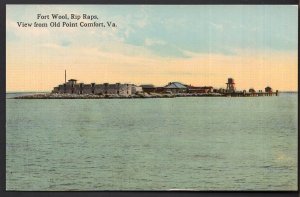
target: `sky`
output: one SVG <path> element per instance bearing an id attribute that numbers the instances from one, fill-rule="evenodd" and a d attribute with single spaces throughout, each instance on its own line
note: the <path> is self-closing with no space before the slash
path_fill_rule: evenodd
<path id="1" fill-rule="evenodd" d="M 67 78 L 74 78 L 81 82 L 87 83 L 96 82 L 147 84 L 162 86 L 172 81 L 176 81 L 197 86 L 212 86 L 216 88 L 225 88 L 226 79 L 230 77 L 235 79 L 237 89 L 242 90 L 252 88 L 259 90 L 269 86 L 276 90 L 283 91 L 296 91 L 298 87 L 298 7 L 289 5 L 6 5 L 6 88 L 8 92 L 19 91 L 51 91 L 53 87 L 64 82 L 64 70 L 67 69 Z M 49 27 L 45 28 L 19 28 L 16 22 L 52 22 L 57 20 L 37 20 L 37 14 L 80 14 L 97 15 L 100 22 L 112 21 L 116 24 L 116 28 Z M 79 19 L 83 22 L 92 22 L 85 19 Z"/>

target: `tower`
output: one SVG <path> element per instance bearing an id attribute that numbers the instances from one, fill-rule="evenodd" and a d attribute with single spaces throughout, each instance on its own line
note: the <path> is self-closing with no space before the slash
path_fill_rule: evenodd
<path id="1" fill-rule="evenodd" d="M 66 69 L 65 72 L 65 83 L 63 84 L 64 86 L 64 93 L 66 93 Z"/>
<path id="2" fill-rule="evenodd" d="M 226 83 L 227 85 L 226 92 L 231 93 L 235 92 L 235 83 L 233 78 L 228 78 L 228 82 Z"/>

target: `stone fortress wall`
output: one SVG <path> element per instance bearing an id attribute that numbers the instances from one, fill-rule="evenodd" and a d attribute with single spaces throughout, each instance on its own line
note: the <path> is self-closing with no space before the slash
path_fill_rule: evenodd
<path id="1" fill-rule="evenodd" d="M 142 87 L 137 86 L 133 84 L 123 84 L 119 83 L 113 84 L 106 83 L 100 84 L 90 83 L 92 84 L 76 83 L 76 80 L 72 79 L 69 80 L 69 81 L 54 88 L 52 92 L 53 93 L 57 93 L 61 94 L 65 93 L 70 94 L 87 94 L 108 95 L 114 95 L 112 94 L 118 95 L 122 95 L 126 96 L 134 94 L 138 92 L 142 92 Z"/>

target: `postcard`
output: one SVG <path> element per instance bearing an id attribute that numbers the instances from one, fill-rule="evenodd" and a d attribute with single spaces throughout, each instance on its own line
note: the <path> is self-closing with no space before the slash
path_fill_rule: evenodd
<path id="1" fill-rule="evenodd" d="M 297 111 L 298 105 L 298 7 L 290 5 L 65 5 L 11 4 L 6 7 L 6 191 L 15 191 L 187 191 L 297 191 L 298 117 Z"/>

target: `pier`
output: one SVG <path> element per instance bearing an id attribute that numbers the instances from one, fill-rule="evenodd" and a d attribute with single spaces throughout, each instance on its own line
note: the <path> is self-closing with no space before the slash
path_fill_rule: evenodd
<path id="1" fill-rule="evenodd" d="M 278 96 L 279 92 L 278 94 L 278 90 L 275 92 L 239 92 L 229 93 L 225 93 L 225 96 L 230 97 L 252 97 L 267 96 Z"/>
<path id="2" fill-rule="evenodd" d="M 223 91 L 223 94 L 228 97 L 250 97 L 267 96 L 278 96 L 278 90 L 275 91 L 277 92 L 273 92 L 272 88 L 268 86 L 265 88 L 265 92 L 264 92 L 261 90 L 260 90 L 257 92 L 252 88 L 251 87 L 247 93 L 246 90 L 240 91 L 236 91 L 235 83 L 233 78 L 228 78 L 228 82 L 226 83 L 227 87 L 225 91 Z"/>

